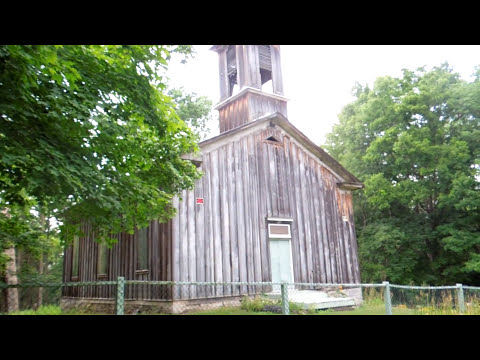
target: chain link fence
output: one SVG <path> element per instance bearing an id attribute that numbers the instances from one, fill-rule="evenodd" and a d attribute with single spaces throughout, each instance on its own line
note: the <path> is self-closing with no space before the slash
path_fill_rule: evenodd
<path id="1" fill-rule="evenodd" d="M 480 315 L 480 287 L 460 285 L 439 287 L 394 285 L 387 282 L 380 284 L 330 284 L 251 282 L 234 283 L 145 281 L 129 280 L 120 277 L 115 281 L 55 283 L 46 284 L 36 283 L 9 285 L 0 283 L 0 314 L 37 315 L 126 314 L 192 314 L 196 315 L 237 314 L 272 315 L 276 314 L 293 315 L 328 315 L 333 314 L 386 315 L 440 315 L 471 314 Z"/>

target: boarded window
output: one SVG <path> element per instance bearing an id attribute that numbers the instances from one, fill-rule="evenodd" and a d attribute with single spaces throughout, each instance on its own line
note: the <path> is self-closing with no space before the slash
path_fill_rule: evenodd
<path id="1" fill-rule="evenodd" d="M 105 244 L 99 244 L 98 247 L 97 271 L 97 275 L 100 276 L 107 276 L 108 266 L 108 249 Z"/>
<path id="2" fill-rule="evenodd" d="M 73 241 L 72 252 L 73 250 L 72 259 L 72 269 L 71 274 L 72 278 L 74 278 L 78 277 L 79 269 L 79 237 L 75 235 Z"/>
<path id="3" fill-rule="evenodd" d="M 269 237 L 272 238 L 289 238 L 291 237 L 290 230 L 290 225 L 288 224 L 269 224 L 268 229 L 269 227 Z"/>
<path id="4" fill-rule="evenodd" d="M 260 69 L 263 69 L 271 72 L 272 70 L 271 52 L 270 45 L 258 45 L 259 59 L 259 63 Z"/>
<path id="5" fill-rule="evenodd" d="M 148 228 L 144 228 L 137 231 L 137 270 L 147 270 L 148 268 Z"/>
<path id="6" fill-rule="evenodd" d="M 260 74 L 261 78 L 262 90 L 264 92 L 273 93 L 272 74 L 272 67 L 271 50 L 270 45 L 258 45 L 259 60 Z"/>

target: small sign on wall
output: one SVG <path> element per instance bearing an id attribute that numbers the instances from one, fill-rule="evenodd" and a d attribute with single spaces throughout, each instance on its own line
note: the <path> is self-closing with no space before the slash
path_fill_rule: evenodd
<path id="1" fill-rule="evenodd" d="M 196 198 L 196 204 L 202 204 L 203 206 L 204 202 L 204 198 Z"/>

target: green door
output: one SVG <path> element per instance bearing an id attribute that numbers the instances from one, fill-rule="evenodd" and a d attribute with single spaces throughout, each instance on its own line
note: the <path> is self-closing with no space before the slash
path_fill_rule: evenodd
<path id="1" fill-rule="evenodd" d="M 292 269 L 290 247 L 290 239 L 270 239 L 270 254 L 271 260 L 272 282 L 282 282 L 293 283 Z"/>

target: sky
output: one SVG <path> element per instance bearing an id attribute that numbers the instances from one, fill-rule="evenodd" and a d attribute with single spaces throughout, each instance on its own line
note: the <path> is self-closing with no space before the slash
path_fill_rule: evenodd
<path id="1" fill-rule="evenodd" d="M 414 70 L 425 65 L 427 70 L 446 62 L 467 81 L 469 81 L 476 65 L 480 65 L 480 45 L 280 45 L 283 81 L 285 95 L 289 100 L 287 104 L 287 117 L 290 122 L 318 145 L 324 145 L 327 132 L 331 132 L 333 125 L 338 122 L 338 115 L 344 106 L 354 101 L 352 90 L 356 82 L 372 87 L 376 78 L 382 76 L 400 77 L 403 69 Z M 183 65 L 175 59 L 170 63 L 168 74 L 171 86 L 182 87 L 187 91 L 210 98 L 214 107 L 219 101 L 218 54 L 208 49 L 213 45 L 195 45 L 196 56 Z M 209 137 L 218 135 L 218 123 L 214 123 Z M 215 119 L 217 119 L 217 111 L 213 110 Z"/>

